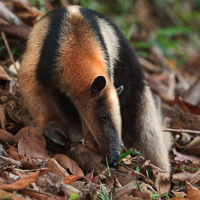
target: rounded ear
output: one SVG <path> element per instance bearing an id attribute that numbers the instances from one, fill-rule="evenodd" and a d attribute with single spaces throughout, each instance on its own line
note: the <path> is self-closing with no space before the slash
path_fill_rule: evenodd
<path id="1" fill-rule="evenodd" d="M 116 89 L 118 96 L 121 94 L 124 89 L 124 88 L 125 87 L 121 86 Z"/>
<path id="2" fill-rule="evenodd" d="M 97 95 L 99 93 L 105 88 L 106 84 L 106 80 L 104 76 L 97 76 L 94 80 L 90 88 L 90 91 L 91 95 Z"/>

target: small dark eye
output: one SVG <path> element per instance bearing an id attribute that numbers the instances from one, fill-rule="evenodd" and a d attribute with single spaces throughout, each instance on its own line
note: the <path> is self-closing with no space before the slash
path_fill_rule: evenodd
<path id="1" fill-rule="evenodd" d="M 107 113 L 103 113 L 101 116 L 101 119 L 105 121 L 109 119 L 109 115 Z"/>

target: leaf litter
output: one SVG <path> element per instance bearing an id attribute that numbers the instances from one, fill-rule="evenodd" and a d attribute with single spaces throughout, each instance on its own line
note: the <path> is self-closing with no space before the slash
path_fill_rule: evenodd
<path id="1" fill-rule="evenodd" d="M 198 134 L 193 134 L 189 133 L 181 136 L 174 133 L 174 147 L 170 154 L 170 159 L 172 167 L 172 173 L 166 173 L 146 160 L 141 156 L 136 156 L 132 154 L 124 152 L 127 156 L 121 160 L 117 170 L 111 169 L 111 178 L 107 173 L 108 167 L 93 166 L 95 170 L 90 171 L 81 169 L 82 164 L 72 159 L 63 153 L 52 152 L 46 148 L 46 142 L 40 131 L 35 127 L 33 122 L 23 105 L 17 84 L 17 80 L 12 71 L 9 71 L 9 67 L 14 64 L 9 61 L 0 62 L 0 149 L 2 153 L 0 156 L 0 198 L 25 199 L 29 198 L 40 199 L 64 199 L 68 198 L 91 199 L 96 199 L 102 197 L 109 199 L 163 199 L 170 198 L 174 200 L 178 200 L 189 199 L 193 200 L 200 199 L 199 185 L 200 181 L 200 171 L 199 138 Z M 176 66 L 172 61 L 168 60 L 168 67 L 169 73 L 165 73 L 160 66 L 141 57 L 140 61 L 145 70 L 145 76 L 153 91 L 160 96 L 164 103 L 162 104 L 164 120 L 168 117 L 169 127 L 174 129 L 178 128 L 182 128 L 199 131 L 200 118 L 198 93 L 199 81 L 191 81 L 195 78 L 185 71 L 179 71 Z M 5 11 L 0 18 L 2 24 L 0 30 L 20 40 L 26 40 L 31 28 L 35 23 L 44 13 L 36 8 L 18 1 L 11 1 L 0 5 L 5 7 Z M 124 178 L 130 176 L 133 180 L 128 182 L 124 181 L 121 185 L 118 172 L 124 174 Z M 160 59 L 158 50 L 156 50 L 153 55 Z M 10 10 L 8 4 L 14 6 Z M 194 96 L 191 101 L 190 96 Z M 87 163 L 86 158 L 83 162 Z"/>

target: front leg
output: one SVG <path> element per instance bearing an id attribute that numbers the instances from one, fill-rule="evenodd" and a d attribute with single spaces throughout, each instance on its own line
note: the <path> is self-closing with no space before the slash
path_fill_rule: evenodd
<path id="1" fill-rule="evenodd" d="M 152 163 L 164 170 L 170 173 L 170 165 L 168 155 L 168 151 L 167 146 L 171 146 L 169 144 L 165 144 L 164 137 L 161 126 L 159 122 L 155 106 L 151 92 L 148 86 L 145 87 L 143 94 L 134 102 L 134 95 L 126 102 L 122 110 L 123 128 L 122 135 L 126 147 L 126 142 L 130 148 L 130 143 L 134 144 L 135 143 L 139 149 L 144 155 L 146 159 L 150 159 Z"/>
<path id="2" fill-rule="evenodd" d="M 47 145 L 49 149 L 56 150 L 60 152 L 66 149 L 69 145 L 69 138 L 66 134 L 67 132 L 66 128 L 62 122 L 58 121 L 52 121 L 45 124 L 43 129 L 43 133 L 45 137 Z"/>

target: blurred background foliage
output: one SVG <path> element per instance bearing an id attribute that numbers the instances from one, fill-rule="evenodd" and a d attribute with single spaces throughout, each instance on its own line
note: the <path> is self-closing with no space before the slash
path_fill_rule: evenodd
<path id="1" fill-rule="evenodd" d="M 20 0 L 20 2 L 28 4 L 38 8 L 41 12 L 46 12 L 58 7 L 72 5 L 80 5 L 87 8 L 90 8 L 97 11 L 111 19 L 124 33 L 136 51 L 137 55 L 146 59 L 152 63 L 165 69 L 175 69 L 173 68 L 185 69 L 193 75 L 197 73 L 200 75 L 200 69 L 199 65 L 200 55 L 200 0 L 108 0 L 110 1 L 102 0 Z M 23 54 L 23 48 L 16 47 L 11 49 L 14 56 L 19 57 Z M 0 46 L 0 56 L 5 50 L 5 46 Z M 4 0 L 3 2 L 7 3 L 19 0 Z M 0 36 L 0 43 L 2 43 L 2 39 Z"/>
<path id="2" fill-rule="evenodd" d="M 200 57 L 200 0 L 125 0 L 112 0 L 108 1 L 104 0 L 71 0 L 67 1 L 61 0 L 48 0 L 53 7 L 58 7 L 71 4 L 80 5 L 84 7 L 93 9 L 110 18 L 114 23 L 118 25 L 132 44 L 136 51 L 138 56 L 141 56 L 159 65 L 167 65 L 171 67 L 181 67 L 190 65 L 190 68 L 198 68 L 197 64 Z M 43 11 L 52 10 L 48 6 L 47 1 L 43 0 L 30 0 L 33 5 Z"/>

